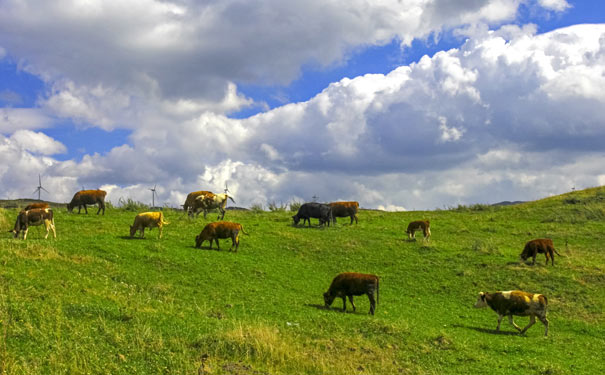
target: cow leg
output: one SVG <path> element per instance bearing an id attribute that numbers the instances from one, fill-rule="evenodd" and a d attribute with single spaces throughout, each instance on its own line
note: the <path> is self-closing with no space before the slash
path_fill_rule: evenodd
<path id="1" fill-rule="evenodd" d="M 535 315 L 531 315 L 529 324 L 524 328 L 521 331 L 520 329 L 521 334 L 523 334 L 534 324 L 536 319 L 535 320 Z M 519 329 L 519 327 L 517 327 L 515 328 Z M 512 316 L 511 317 L 512 319 Z"/>
<path id="2" fill-rule="evenodd" d="M 204 219 L 206 219 L 207 214 L 207 210 L 205 208 L 203 211 L 204 215 Z"/>
<path id="3" fill-rule="evenodd" d="M 346 296 L 344 296 L 342 297 L 343 301 L 343 310 L 341 311 L 346 312 Z"/>
<path id="4" fill-rule="evenodd" d="M 515 323 L 513 319 L 513 314 L 509 315 L 509 323 L 515 327 L 516 329 L 522 333 L 526 331 L 525 330 L 521 330 L 521 328 Z M 525 329 L 530 328 L 528 327 L 535 323 L 531 322 L 530 323 Z M 535 322 L 535 317 L 534 319 L 533 315 L 531 319 Z"/>
<path id="5" fill-rule="evenodd" d="M 353 295 L 349 295 L 348 298 L 352 306 L 353 310 L 354 313 L 356 311 L 356 307 L 353 301 Z"/>
<path id="6" fill-rule="evenodd" d="M 144 238 L 144 234 L 145 228 L 143 225 L 140 230 L 140 237 L 143 238 Z"/>
<path id="7" fill-rule="evenodd" d="M 355 214 L 354 216 L 356 225 L 357 223 L 358 225 L 358 218 Z"/>
<path id="8" fill-rule="evenodd" d="M 498 316 L 498 320 L 497 331 L 500 331 L 501 320 L 502 320 L 503 317 L 504 316 L 499 314 Z"/>
<path id="9" fill-rule="evenodd" d="M 215 240 L 217 245 L 217 250 L 220 251 L 219 241 L 217 237 Z"/>
<path id="10" fill-rule="evenodd" d="M 370 312 L 368 312 L 372 315 L 374 315 L 376 302 L 375 301 L 373 293 L 368 293 L 368 297 L 370 302 Z"/>
<path id="11" fill-rule="evenodd" d="M 23 236 L 23 240 L 26 240 L 27 235 L 29 228 L 30 227 L 26 227 L 24 231 L 23 230 L 24 235 Z"/>
<path id="12" fill-rule="evenodd" d="M 56 232 L 55 228 L 54 219 L 52 219 L 50 223 L 50 228 L 52 229 L 54 238 L 56 239 Z"/>
<path id="13" fill-rule="evenodd" d="M 47 239 L 50 229 L 50 224 L 49 220 L 44 220 L 44 225 L 46 230 L 46 234 L 44 238 Z"/>
<path id="14" fill-rule="evenodd" d="M 162 234 L 162 229 L 164 229 L 160 226 L 158 227 L 159 229 L 159 237 L 161 240 Z"/>
<path id="15" fill-rule="evenodd" d="M 97 214 L 98 216 L 102 208 L 100 204 L 98 206 L 98 210 Z"/>
<path id="16" fill-rule="evenodd" d="M 222 221 L 224 219 L 225 213 L 226 212 L 223 208 L 219 207 L 219 210 L 222 215 L 219 215 Z M 217 218 L 218 220 L 218 217 Z"/>
<path id="17" fill-rule="evenodd" d="M 538 317 L 543 324 L 544 324 L 545 328 L 545 336 L 549 335 L 548 334 L 549 321 L 548 320 L 546 317 L 547 316 L 542 317 L 538 316 Z"/>
<path id="18" fill-rule="evenodd" d="M 536 264 L 535 263 L 537 253 L 534 253 L 533 257 L 532 266 Z"/>

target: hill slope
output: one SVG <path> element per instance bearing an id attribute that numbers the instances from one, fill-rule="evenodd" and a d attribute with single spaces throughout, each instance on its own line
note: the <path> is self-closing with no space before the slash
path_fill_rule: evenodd
<path id="1" fill-rule="evenodd" d="M 605 372 L 600 353 L 605 345 L 605 251 L 602 239 L 605 231 L 605 188 L 598 188 L 506 207 L 474 206 L 445 211 L 413 212 L 360 211 L 358 225 L 344 225 L 349 219 L 340 219 L 336 228 L 291 227 L 291 212 L 227 212 L 226 219 L 242 223 L 250 236 L 242 236 L 238 254 L 228 252 L 229 240 L 221 241 L 223 251 L 193 248 L 195 236 L 210 219 L 187 220 L 180 212 L 164 210 L 168 224 L 160 241 L 155 230 L 147 231 L 145 240 L 126 237 L 136 212 L 108 208 L 106 216 L 67 214 L 64 209 L 55 209 L 58 240 L 44 240 L 41 227 L 31 229 L 27 241 L 15 240 L 5 231 L 11 229 L 17 210 L 0 210 L 0 340 L 0 374 L 64 373 L 69 374 L 190 374 L 201 373 L 224 374 L 443 374 L 487 373 L 492 374 L 588 374 Z M 472 308 L 478 292 L 512 289 L 543 293 L 549 297 L 550 334 L 545 339 L 539 322 L 522 337 L 504 320 L 501 333 L 496 333 L 497 314 Z M 337 299 L 330 310 L 324 309 L 322 295 L 335 275 L 345 271 L 374 273 L 381 277 L 380 298 L 375 317 L 368 316 L 369 304 L 365 296 L 356 297 L 357 312 L 340 313 L 341 301 Z M 526 240 L 550 236 L 563 257 L 556 257 L 555 266 L 545 266 L 543 257 L 533 266 L 519 263 L 518 257 Z M 405 239 L 405 228 L 410 220 L 431 219 L 432 238 L 429 244 Z M 516 317 L 516 322 L 523 327 L 529 319 Z"/>

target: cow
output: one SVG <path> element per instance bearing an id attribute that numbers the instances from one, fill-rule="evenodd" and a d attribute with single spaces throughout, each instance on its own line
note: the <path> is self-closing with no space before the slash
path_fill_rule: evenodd
<path id="1" fill-rule="evenodd" d="M 308 221 L 309 228 L 311 225 L 310 218 L 319 218 L 319 226 L 327 223 L 328 227 L 333 219 L 332 216 L 332 208 L 330 205 L 314 202 L 306 203 L 301 205 L 296 215 L 292 216 L 295 226 L 299 223 L 300 219 L 303 219 L 303 227 L 306 221 Z"/>
<path id="2" fill-rule="evenodd" d="M 189 211 L 191 216 L 194 214 L 197 216 L 201 210 L 204 212 L 204 220 L 209 210 L 215 209 L 219 209 L 219 214 L 216 219 L 224 220 L 225 208 L 227 203 L 227 199 L 230 199 L 234 204 L 235 202 L 232 197 L 225 193 L 220 194 L 206 195 L 201 195 L 195 198 L 194 205 L 189 207 Z"/>
<path id="3" fill-rule="evenodd" d="M 332 209 L 333 222 L 336 223 L 336 217 L 350 217 L 351 221 L 350 220 L 350 225 L 352 225 L 354 220 L 357 225 L 358 221 L 357 214 L 359 207 L 358 202 L 354 201 L 348 202 L 332 202 L 328 204 Z"/>
<path id="4" fill-rule="evenodd" d="M 327 292 L 323 293 L 325 307 L 329 308 L 336 297 L 342 298 L 343 302 L 343 312 L 346 312 L 346 298 L 348 298 L 353 308 L 354 313 L 356 309 L 352 296 L 357 296 L 367 294 L 370 302 L 370 314 L 374 315 L 379 295 L 379 279 L 376 275 L 347 272 L 338 275 L 334 278 Z M 374 294 L 376 294 L 376 300 L 374 300 Z"/>
<path id="5" fill-rule="evenodd" d="M 48 203 L 42 202 L 44 203 L 32 203 L 26 206 L 23 210 L 26 211 L 37 208 L 42 208 L 42 209 L 50 207 Z"/>
<path id="6" fill-rule="evenodd" d="M 53 212 L 50 208 L 35 208 L 30 210 L 23 210 L 18 214 L 13 231 L 8 231 L 14 233 L 14 238 L 18 238 L 20 232 L 23 232 L 23 240 L 26 240 L 29 227 L 44 224 L 46 229 L 46 234 L 44 238 L 47 239 L 50 230 L 51 228 L 55 239 L 56 235 Z"/>
<path id="7" fill-rule="evenodd" d="M 187 195 L 185 203 L 182 205 L 185 212 L 187 212 L 190 217 L 192 217 L 194 212 L 193 208 L 195 203 L 196 203 L 196 198 L 200 196 L 204 196 L 213 197 L 214 195 L 215 194 L 209 191 L 194 191 L 196 192 L 192 192 Z"/>
<path id="8" fill-rule="evenodd" d="M 159 238 L 163 237 L 162 236 L 163 225 L 166 225 L 170 223 L 164 221 L 164 216 L 162 212 L 145 212 L 139 214 L 135 217 L 133 225 L 130 226 L 130 238 L 134 237 L 136 231 L 140 231 L 140 237 L 143 238 L 145 228 L 150 228 L 150 230 L 154 227 L 158 227 L 159 231 Z"/>
<path id="9" fill-rule="evenodd" d="M 77 206 L 78 208 L 78 215 L 80 212 L 83 205 L 86 214 L 88 214 L 86 205 L 91 205 L 98 204 L 98 209 L 97 216 L 102 210 L 104 216 L 105 210 L 105 205 L 104 201 L 106 196 L 106 191 L 100 190 L 81 190 L 74 195 L 71 201 L 67 206 L 68 212 L 72 212 L 73 208 Z"/>
<path id="10" fill-rule="evenodd" d="M 549 256 L 550 256 L 553 267 L 554 265 L 554 253 L 561 256 L 556 250 L 552 240 L 547 238 L 545 239 L 535 239 L 527 242 L 520 256 L 523 261 L 525 261 L 531 257 L 533 258 L 532 265 L 536 264 L 535 263 L 536 257 L 538 253 L 544 253 L 546 258 L 546 265 L 548 264 Z"/>
<path id="11" fill-rule="evenodd" d="M 213 222 L 206 225 L 201 232 L 195 239 L 195 247 L 199 249 L 204 241 L 209 241 L 211 250 L 213 241 L 216 241 L 218 251 L 220 250 L 218 238 L 222 239 L 231 238 L 232 244 L 230 251 L 231 251 L 235 245 L 235 252 L 237 252 L 239 245 L 239 232 L 248 235 L 244 230 L 242 225 L 238 223 L 222 221 L 217 222 Z"/>
<path id="12" fill-rule="evenodd" d="M 428 220 L 420 220 L 418 221 L 414 221 L 410 222 L 407 228 L 406 232 L 408 235 L 408 239 L 415 239 L 415 232 L 419 230 L 423 230 L 424 240 L 428 241 L 431 235 L 430 228 L 430 221 Z"/>
<path id="13" fill-rule="evenodd" d="M 545 337 L 548 333 L 549 320 L 546 317 L 548 302 L 546 296 L 539 294 L 534 294 L 516 290 L 514 291 L 499 291 L 494 293 L 480 292 L 478 299 L 474 306 L 476 308 L 489 307 L 498 314 L 498 320 L 497 331 L 500 331 L 500 327 L 501 321 L 504 316 L 508 316 L 510 324 L 514 326 L 523 335 L 535 322 L 536 315 L 545 327 Z M 520 316 L 530 316 L 530 321 L 528 325 L 522 329 L 513 322 L 513 315 Z"/>

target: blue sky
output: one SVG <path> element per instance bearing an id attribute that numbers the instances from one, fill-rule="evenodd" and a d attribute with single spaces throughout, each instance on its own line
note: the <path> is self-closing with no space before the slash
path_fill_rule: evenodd
<path id="1" fill-rule="evenodd" d="M 122 196 L 147 201 L 146 186 L 157 182 L 160 202 L 176 206 L 190 190 L 221 190 L 226 182 L 243 205 L 309 200 L 314 194 L 324 200 L 354 199 L 364 207 L 395 209 L 432 208 L 458 204 L 533 199 L 566 191 L 572 186 L 592 186 L 605 183 L 605 176 L 597 168 L 604 154 L 593 142 L 605 129 L 600 113 L 603 97 L 595 87 L 603 68 L 601 28 L 580 28 L 585 23 L 600 25 L 605 21 L 605 6 L 595 1 L 535 0 L 492 0 L 483 2 L 387 1 L 380 8 L 360 1 L 287 3 L 269 0 L 251 4 L 235 0 L 201 5 L 193 1 L 161 2 L 155 0 L 67 2 L 61 6 L 46 2 L 9 0 L 0 4 L 0 142 L 0 156 L 7 166 L 0 170 L 0 198 L 16 198 L 29 187 L 31 176 L 44 175 L 52 189 L 50 200 L 65 201 L 80 187 L 104 187 L 115 202 Z M 555 117 L 563 102 L 583 112 L 574 118 L 572 108 Z M 576 62 L 578 54 L 595 57 Z M 489 59 L 500 54 L 501 65 Z M 17 175 L 16 167 L 30 173 Z"/>

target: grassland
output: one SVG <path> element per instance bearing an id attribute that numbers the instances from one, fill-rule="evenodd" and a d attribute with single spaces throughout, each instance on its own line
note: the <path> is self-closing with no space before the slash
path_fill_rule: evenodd
<path id="1" fill-rule="evenodd" d="M 210 219 L 187 220 L 179 211 L 164 211 L 169 222 L 160 241 L 155 230 L 146 233 L 146 239 L 128 239 L 128 229 L 136 212 L 111 207 L 104 216 L 69 214 L 63 209 L 55 209 L 58 239 L 43 240 L 43 228 L 31 228 L 27 241 L 16 240 L 6 231 L 12 228 L 17 209 L 0 210 L 0 308 L 0 374 L 484 374 L 605 374 L 605 244 L 605 188 L 596 188 L 509 207 L 474 206 L 423 212 L 400 212 L 360 211 L 358 225 L 348 226 L 348 219 L 340 219 L 336 228 L 291 227 L 291 212 L 227 212 L 226 219 L 242 223 L 250 236 L 242 236 L 239 253 L 227 252 L 231 241 L 222 241 L 223 251 L 193 248 L 195 236 Z M 545 339 L 539 322 L 522 337 L 504 320 L 501 333 L 496 332 L 496 313 L 472 308 L 478 292 L 512 289 L 543 293 L 549 297 L 550 333 Z M 341 301 L 335 301 L 332 309 L 323 309 L 322 295 L 335 275 L 345 271 L 372 273 L 381 276 L 380 298 L 375 317 L 368 315 L 369 305 L 366 297 L 356 297 L 357 312 L 340 313 Z M 555 266 L 545 266 L 542 254 L 535 266 L 519 263 L 519 255 L 526 240 L 550 236 L 562 257 L 556 257 Z M 406 241 L 404 231 L 409 220 L 431 219 L 432 237 L 430 243 Z M 518 325 L 527 325 L 527 318 L 517 317 Z"/>

